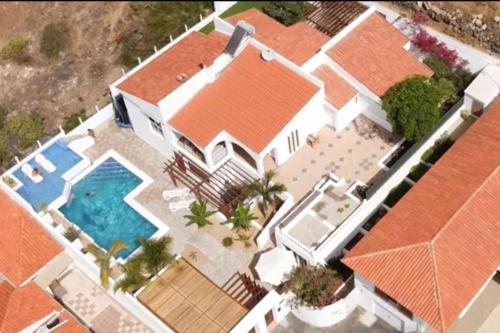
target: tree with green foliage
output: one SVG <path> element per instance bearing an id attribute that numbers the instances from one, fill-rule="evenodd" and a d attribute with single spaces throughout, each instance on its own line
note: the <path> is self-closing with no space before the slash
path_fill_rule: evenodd
<path id="1" fill-rule="evenodd" d="M 304 12 L 306 8 L 307 4 L 302 1 L 271 1 L 263 7 L 263 12 L 265 13 L 286 26 L 290 26 L 300 21 L 304 18 Z"/>
<path id="2" fill-rule="evenodd" d="M 232 228 L 236 230 L 248 230 L 250 227 L 251 221 L 257 219 L 250 211 L 248 207 L 241 202 L 239 202 L 233 213 L 233 216 L 223 224 L 232 224 L 233 226 Z"/>
<path id="3" fill-rule="evenodd" d="M 22 36 L 17 36 L 10 38 L 6 45 L 3 46 L 0 50 L 0 58 L 6 60 L 12 60 L 21 61 L 30 43 L 30 40 Z"/>
<path id="4" fill-rule="evenodd" d="M 252 194 L 257 194 L 259 197 L 259 204 L 261 205 L 263 214 L 267 217 L 268 209 L 270 206 L 275 213 L 276 208 L 277 196 L 282 193 L 286 191 L 286 186 L 281 183 L 273 183 L 272 180 L 276 177 L 276 173 L 271 170 L 267 171 L 262 179 L 253 183 L 249 185 L 247 190 Z"/>
<path id="5" fill-rule="evenodd" d="M 101 284 L 103 288 L 108 289 L 109 287 L 109 278 L 111 271 L 111 262 L 112 258 L 122 251 L 128 248 L 128 247 L 123 241 L 119 240 L 115 240 L 109 247 L 107 251 L 104 251 L 95 244 L 90 244 L 85 247 L 85 250 L 93 255 L 96 259 L 98 265 L 100 269 L 100 274 Z"/>
<path id="6" fill-rule="evenodd" d="M 443 59 L 436 55 L 430 55 L 423 61 L 427 66 L 432 69 L 434 73 L 433 78 L 438 79 L 446 79 L 452 81 L 456 89 L 456 94 L 459 96 L 463 95 L 463 93 L 467 86 L 473 81 L 474 75 L 468 70 L 462 66 L 453 66 Z"/>
<path id="7" fill-rule="evenodd" d="M 59 22 L 55 23 L 50 23 L 44 26 L 41 37 L 40 48 L 40 52 L 49 58 L 53 58 L 57 57 L 60 53 L 66 49 L 70 41 L 69 36 L 69 29 L 68 25 L 64 22 Z"/>
<path id="8" fill-rule="evenodd" d="M 189 220 L 186 225 L 188 226 L 192 224 L 196 224 L 200 228 L 213 223 L 209 221 L 209 217 L 216 213 L 216 211 L 211 211 L 208 207 L 207 201 L 203 201 L 199 202 L 196 202 L 191 205 L 190 210 L 191 214 L 185 215 L 183 216 Z"/>
<path id="9" fill-rule="evenodd" d="M 171 254 L 170 249 L 172 241 L 172 238 L 168 236 L 164 236 L 157 239 L 148 239 L 142 238 L 138 239 L 138 243 L 140 244 L 141 248 L 141 252 L 140 252 L 132 258 L 130 260 L 139 262 L 143 265 L 144 269 L 152 275 L 155 275 L 162 269 L 166 266 L 174 262 L 175 257 Z"/>
<path id="10" fill-rule="evenodd" d="M 144 286 L 149 282 L 148 278 L 142 274 L 142 263 L 137 260 L 129 260 L 125 265 L 121 265 L 124 271 L 124 277 L 117 281 L 114 286 L 114 291 L 120 290 L 123 292 L 130 292 L 132 293 Z"/>
<path id="11" fill-rule="evenodd" d="M 387 92 L 383 98 L 382 108 L 387 112 L 388 119 L 395 130 L 406 138 L 409 142 L 415 142 L 421 139 L 431 131 L 439 119 L 441 114 L 440 107 L 449 100 L 453 93 L 453 87 L 448 80 L 444 79 L 437 80 L 433 80 L 423 76 L 415 76 L 404 81 L 394 86 Z"/>

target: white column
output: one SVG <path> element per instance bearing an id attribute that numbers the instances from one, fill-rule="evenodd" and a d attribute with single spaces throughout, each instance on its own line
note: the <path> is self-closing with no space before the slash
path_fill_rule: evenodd
<path id="1" fill-rule="evenodd" d="M 264 317 L 260 317 L 256 324 L 254 328 L 256 333 L 268 333 L 267 325 Z"/>
<path id="2" fill-rule="evenodd" d="M 264 162 L 264 161 L 263 157 L 260 157 L 254 161 L 256 161 L 257 172 L 259 176 L 259 177 L 263 177 L 265 173 Z"/>

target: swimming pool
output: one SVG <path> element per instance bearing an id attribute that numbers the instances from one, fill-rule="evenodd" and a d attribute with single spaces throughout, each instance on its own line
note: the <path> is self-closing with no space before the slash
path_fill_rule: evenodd
<path id="1" fill-rule="evenodd" d="M 14 176 L 21 181 L 23 185 L 17 190 L 18 194 L 32 206 L 35 211 L 38 211 L 41 203 L 49 204 L 62 195 L 65 183 L 65 181 L 62 177 L 65 173 L 81 161 L 81 157 L 69 148 L 63 139 L 59 139 L 42 151 L 43 155 L 56 166 L 56 170 L 51 173 L 47 172 L 41 166 L 37 164 L 33 158 L 26 162 L 42 171 L 43 179 L 40 183 L 35 183 L 21 171 L 21 167 L 14 172 Z"/>
<path id="2" fill-rule="evenodd" d="M 113 241 L 118 239 L 123 241 L 128 245 L 128 249 L 119 253 L 118 257 L 125 258 L 138 248 L 137 239 L 141 237 L 149 238 L 159 229 L 155 226 L 124 201 L 124 197 L 139 185 L 143 181 L 111 156 L 75 184 L 72 188 L 70 198 L 66 204 L 59 209 L 65 217 L 79 227 L 93 239 L 102 248 L 107 249 Z"/>

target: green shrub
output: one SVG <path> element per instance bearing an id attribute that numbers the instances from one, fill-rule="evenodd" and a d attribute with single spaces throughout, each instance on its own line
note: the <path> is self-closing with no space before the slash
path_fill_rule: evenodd
<path id="1" fill-rule="evenodd" d="M 20 60 L 25 52 L 30 42 L 30 40 L 24 37 L 20 36 L 15 36 L 8 41 L 6 45 L 3 46 L 0 50 L 0 58 L 7 60 Z"/>
<path id="2" fill-rule="evenodd" d="M 9 176 L 5 176 L 4 175 L 3 180 L 9 187 L 13 188 L 16 184 L 15 180 L 11 177 Z"/>
<path id="3" fill-rule="evenodd" d="M 145 58 L 153 53 L 154 46 L 161 47 L 168 43 L 170 35 L 176 36 L 184 31 L 184 24 L 191 26 L 199 22 L 199 16 L 205 9 L 210 7 L 208 3 L 200 1 L 185 2 L 175 2 L 150 2 L 131 4 L 132 8 L 139 17 L 137 21 L 142 22 L 141 26 L 127 33 L 121 41 L 120 49 L 120 54 L 118 60 L 124 66 L 131 67 L 137 64 L 137 57 Z"/>
<path id="4" fill-rule="evenodd" d="M 304 18 L 304 11 L 306 8 L 305 2 L 299 1 L 271 1 L 263 7 L 264 14 L 265 13 L 286 26 L 289 26 L 300 21 Z"/>
<path id="5" fill-rule="evenodd" d="M 34 144 L 43 134 L 43 120 L 39 114 L 33 113 L 29 114 L 20 114 L 8 117 L 5 122 L 0 134 L 0 138 L 3 142 L 3 147 L 6 149 L 14 148 L 21 149 L 25 149 Z M 2 143 L 0 143 L 0 150 L 1 152 Z"/>
<path id="6" fill-rule="evenodd" d="M 456 89 L 456 94 L 460 96 L 462 95 L 466 87 L 473 81 L 474 75 L 468 70 L 461 66 L 453 66 L 438 56 L 436 55 L 431 55 L 424 59 L 424 63 L 433 70 L 434 74 L 434 78 L 438 80 L 443 78 L 452 81 Z"/>
<path id="7" fill-rule="evenodd" d="M 342 285 L 342 281 L 337 272 L 329 268 L 321 266 L 301 266 L 294 269 L 290 275 L 289 280 L 284 283 L 284 290 L 292 292 L 295 296 L 295 301 L 296 305 L 320 308 L 331 304 L 338 299 L 335 295 L 336 290 Z"/>
<path id="8" fill-rule="evenodd" d="M 70 226 L 69 228 L 65 230 L 64 235 L 64 237 L 68 239 L 71 242 L 75 241 L 78 237 L 79 239 L 80 231 L 81 230 L 77 230 L 74 226 Z"/>
<path id="9" fill-rule="evenodd" d="M 86 114 L 86 110 L 81 108 L 78 112 L 74 113 L 69 116 L 64 118 L 63 126 L 64 132 L 68 132 L 80 125 L 80 117 L 82 121 L 84 121 L 88 118 Z"/>
<path id="10" fill-rule="evenodd" d="M 440 116 L 440 107 L 444 100 L 450 96 L 449 85 L 442 81 L 438 83 L 428 78 L 421 76 L 415 76 L 396 85 L 387 92 L 383 98 L 383 108 L 387 113 L 389 121 L 395 130 L 406 138 L 409 142 L 416 142 L 432 131 Z"/>
<path id="11" fill-rule="evenodd" d="M 1 104 L 0 106 L 0 127 L 1 129 L 4 125 L 5 121 L 7 117 L 7 111 Z"/>
<path id="12" fill-rule="evenodd" d="M 56 23 L 50 23 L 46 25 L 43 29 L 41 37 L 40 48 L 40 52 L 49 58 L 57 57 L 60 53 L 66 49 L 69 43 L 69 28 L 66 23 L 62 22 Z"/>
<path id="13" fill-rule="evenodd" d="M 224 237 L 222 241 L 223 246 L 228 247 L 229 247 L 233 244 L 233 240 L 232 237 Z"/>

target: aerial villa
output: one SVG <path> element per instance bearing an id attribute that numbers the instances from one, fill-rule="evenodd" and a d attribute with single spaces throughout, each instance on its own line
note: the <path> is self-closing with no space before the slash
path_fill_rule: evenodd
<path id="1" fill-rule="evenodd" d="M 309 9 L 306 20 L 287 27 L 254 8 L 224 19 L 218 17 L 232 3 L 217 3 L 217 12 L 150 56 L 110 85 L 111 103 L 68 133 L 61 132 L 6 172 L 0 183 L 1 224 L 9 228 L 0 237 L 0 269 L 0 332 L 16 332 L 28 327 L 46 327 L 35 332 L 93 331 L 98 332 L 270 332 L 291 313 L 309 325 L 326 328 L 360 312 L 367 327 L 376 324 L 390 332 L 419 324 L 422 330 L 437 323 L 410 303 L 407 308 L 426 321 L 402 325 L 390 316 L 400 317 L 398 310 L 388 306 L 390 314 L 373 309 L 371 301 L 384 306 L 373 292 L 379 286 L 390 297 L 397 298 L 378 275 L 370 276 L 358 262 L 369 250 L 372 239 L 383 232 L 377 226 L 372 237 L 365 237 L 374 225 L 374 211 L 393 216 L 386 199 L 392 189 L 402 183 L 416 186 L 407 176 L 413 166 L 420 163 L 422 154 L 444 134 L 465 124 L 460 115 L 464 108 L 462 99 L 424 143 L 415 146 L 391 168 L 405 139 L 393 131 L 382 107 L 381 97 L 394 85 L 414 75 L 431 77 L 434 73 L 411 52 L 409 39 L 373 7 L 358 3 L 328 2 L 315 4 Z M 324 308 L 292 307 L 294 295 L 283 286 L 296 267 L 331 267 L 337 271 L 333 301 Z M 17 318 L 12 311 L 3 312 L 3 294 L 13 298 L 28 289 L 36 297 L 47 298 L 45 310 L 26 321 L 26 326 L 4 326 Z M 271 202 L 264 202 L 256 189 L 275 186 Z M 154 247 L 161 247 L 162 265 L 153 265 Z M 216 29 L 206 34 L 197 31 L 212 20 Z M 471 100 L 481 98 L 477 88 L 469 90 Z M 22 267 L 12 273 L 11 265 L 36 265 L 28 270 Z M 9 247 L 16 238 L 22 254 Z M 381 222 L 390 234 L 390 222 Z"/>

